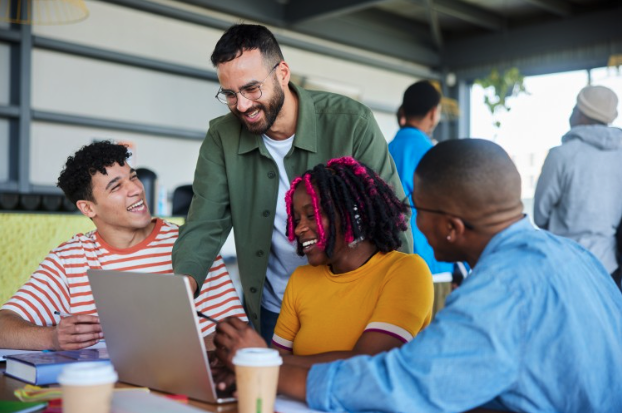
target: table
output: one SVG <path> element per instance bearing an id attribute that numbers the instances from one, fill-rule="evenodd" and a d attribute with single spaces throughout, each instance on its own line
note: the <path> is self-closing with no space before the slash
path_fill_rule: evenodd
<path id="1" fill-rule="evenodd" d="M 18 400 L 14 395 L 15 390 L 23 387 L 27 384 L 21 381 L 4 375 L 4 363 L 0 362 L 0 390 L 0 400 Z M 217 405 L 201 402 L 190 399 L 187 404 L 207 412 L 218 413 L 237 413 L 237 403 L 232 403 L 221 405 Z M 465 413 L 500 413 L 497 411 L 489 410 L 487 409 L 477 408 Z M 118 388 L 128 388 L 137 387 L 124 383 L 117 383 L 115 387 Z M 153 394 L 162 395 L 163 393 L 155 391 L 152 391 Z"/>
<path id="2" fill-rule="evenodd" d="M 25 386 L 28 383 L 4 375 L 5 363 L 0 362 L 0 400 L 19 400 L 14 396 L 14 391 Z M 201 402 L 195 400 L 189 399 L 187 404 L 207 412 L 218 413 L 222 412 L 233 413 L 237 412 L 237 403 L 230 403 L 222 405 L 217 405 Z M 118 388 L 128 388 L 137 387 L 124 383 L 117 383 L 115 387 Z M 162 395 L 163 393 L 152 390 L 151 394 Z"/>

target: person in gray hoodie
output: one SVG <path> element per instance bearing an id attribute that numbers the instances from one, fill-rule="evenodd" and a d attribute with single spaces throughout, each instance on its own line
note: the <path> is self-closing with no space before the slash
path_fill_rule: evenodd
<path id="1" fill-rule="evenodd" d="M 622 219 L 622 129 L 608 126 L 617 118 L 618 97 L 611 89 L 601 86 L 587 86 L 580 91 L 570 119 L 571 130 L 562 137 L 562 145 L 551 149 L 545 161 L 536 187 L 534 209 L 534 220 L 538 226 L 558 235 L 573 239 L 593 253 L 601 261 L 620 289 L 621 271 L 615 237 L 616 230 Z"/>

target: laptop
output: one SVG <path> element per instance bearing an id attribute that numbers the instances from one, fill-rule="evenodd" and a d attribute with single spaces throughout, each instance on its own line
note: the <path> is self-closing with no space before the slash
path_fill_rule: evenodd
<path id="1" fill-rule="evenodd" d="M 193 399 L 217 404 L 235 401 L 230 395 L 224 395 L 217 391 L 213 381 L 206 351 L 198 320 L 189 282 L 184 276 L 102 270 L 88 270 L 87 272 L 110 358 L 119 376 L 120 381 L 165 392 L 186 395 Z"/>

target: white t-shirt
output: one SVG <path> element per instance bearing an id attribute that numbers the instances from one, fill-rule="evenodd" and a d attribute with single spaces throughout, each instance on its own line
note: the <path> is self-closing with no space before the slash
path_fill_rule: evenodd
<path id="1" fill-rule="evenodd" d="M 279 185 L 271 247 L 271 252 L 269 256 L 266 280 L 262 297 L 262 306 L 271 312 L 279 313 L 286 286 L 291 274 L 298 266 L 307 264 L 307 259 L 297 255 L 295 243 L 290 243 L 286 236 L 287 214 L 285 202 L 285 196 L 290 187 L 291 182 L 284 167 L 284 158 L 291 149 L 295 134 L 285 140 L 274 140 L 265 135 L 262 135 L 265 146 L 277 165 L 279 173 Z"/>

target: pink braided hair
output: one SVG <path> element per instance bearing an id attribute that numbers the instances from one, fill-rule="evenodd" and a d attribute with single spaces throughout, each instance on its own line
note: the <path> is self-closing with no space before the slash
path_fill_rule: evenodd
<path id="1" fill-rule="evenodd" d="M 319 198 L 312 184 L 310 175 L 305 175 L 303 179 L 304 180 L 307 192 L 312 198 L 314 212 L 317 225 L 317 231 L 320 239 L 318 241 L 316 245 L 320 248 L 324 248 L 326 243 L 326 238 L 323 227 L 322 222 L 319 203 Z"/>
<path id="2" fill-rule="evenodd" d="M 287 229 L 288 241 L 293 242 L 296 238 L 294 231 L 295 231 L 293 213 L 292 205 L 293 199 L 293 195 L 298 184 L 302 181 L 302 177 L 296 177 L 291 183 L 290 188 L 287 192 L 285 196 L 286 208 L 288 215 L 287 225 Z"/>

